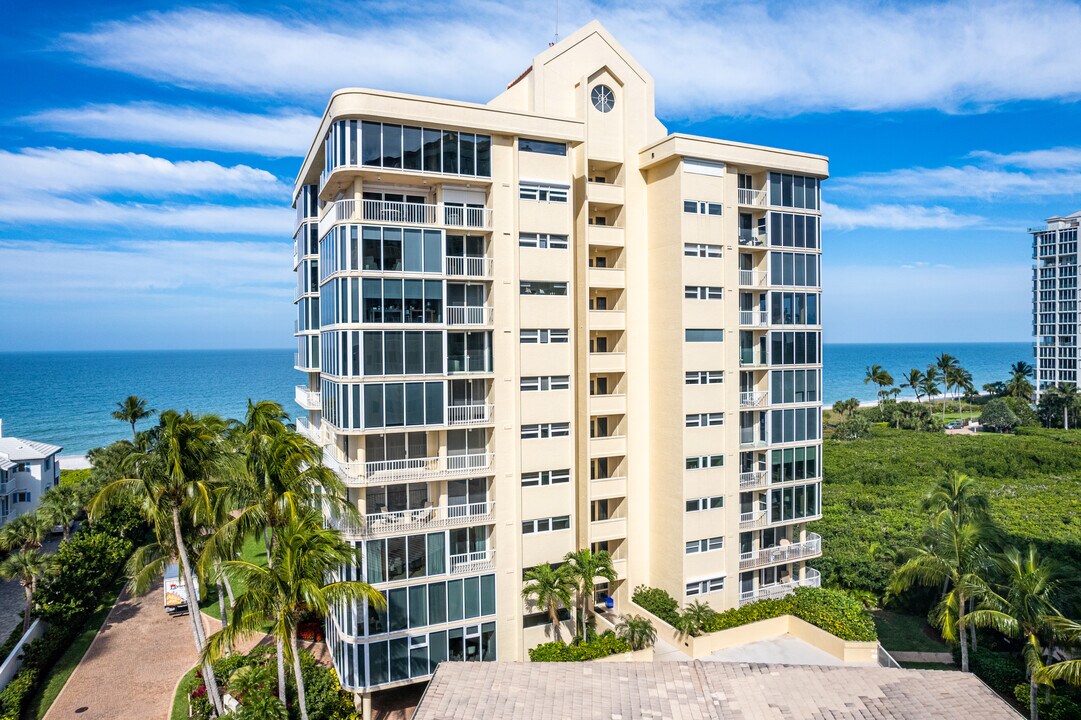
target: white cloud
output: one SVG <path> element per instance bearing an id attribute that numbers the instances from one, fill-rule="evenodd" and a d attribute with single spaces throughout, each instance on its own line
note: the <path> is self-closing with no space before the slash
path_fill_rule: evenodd
<path id="1" fill-rule="evenodd" d="M 970 153 L 970 157 L 982 159 L 996 165 L 1041 170 L 1081 170 L 1081 147 L 1058 147 L 1029 151 L 1022 151 L 1002 154 L 985 151 L 975 151 Z"/>
<path id="2" fill-rule="evenodd" d="M 27 148 L 16 152 L 0 150 L 0 194 L 27 194 L 37 191 L 59 194 L 68 193 L 83 195 L 114 193 L 142 196 L 183 195 L 210 196 L 259 196 L 276 195 L 287 198 L 290 190 L 269 172 L 244 165 L 228 167 L 209 161 L 172 161 L 137 153 L 119 153 L 109 154 L 86 150 L 49 148 Z"/>
<path id="3" fill-rule="evenodd" d="M 283 237 L 290 236 L 293 225 L 293 213 L 284 207 L 262 206 L 233 206 L 194 204 L 164 204 L 118 203 L 98 199 L 76 200 L 58 197 L 35 198 L 32 202 L 20 197 L 0 197 L 0 224 L 83 226 L 91 227 L 118 226 L 139 231 L 146 229 L 165 229 L 210 234 L 262 235 Z"/>
<path id="4" fill-rule="evenodd" d="M 76 108 L 46 110 L 24 117 L 21 121 L 37 128 L 80 137 L 150 143 L 163 146 L 249 153 L 274 157 L 303 156 L 319 122 L 319 117 L 297 110 L 290 110 L 264 115 L 209 108 L 164 105 L 155 103 L 131 103 L 127 104 L 97 104 Z"/>
<path id="5" fill-rule="evenodd" d="M 964 0 L 902 6 L 834 0 L 769 7 L 748 3 L 692 3 L 675 1 L 657 4 L 582 2 L 562 6 L 563 34 L 597 16 L 656 77 L 660 109 L 668 115 L 745 114 L 783 115 L 843 109 L 876 111 L 917 108 L 976 110 L 1020 99 L 1074 99 L 1081 95 L 1081 57 L 1046 39 L 1081 35 L 1081 7 L 1066 0 L 992 0 L 977 4 Z M 483 101 L 498 93 L 547 43 L 552 26 L 549 6 L 428 1 L 374 21 L 361 10 L 302 20 L 222 11 L 182 9 L 98 24 L 83 32 L 63 35 L 59 45 L 94 65 L 187 87 L 237 93 L 322 99 L 337 87 L 367 86 Z"/>
<path id="6" fill-rule="evenodd" d="M 958 213 L 949 208 L 938 206 L 928 207 L 916 205 L 888 204 L 876 204 L 861 208 L 852 208 L 835 206 L 830 203 L 823 203 L 822 216 L 824 229 L 843 230 L 851 230 L 861 228 L 899 230 L 943 229 L 954 230 L 982 225 L 985 221 L 983 217 Z"/>
<path id="7" fill-rule="evenodd" d="M 1014 170 L 967 165 L 961 167 L 907 168 L 878 173 L 869 173 L 831 180 L 828 187 L 831 193 L 907 199 L 925 199 L 934 198 L 949 199 L 967 198 L 989 200 L 999 197 L 1021 198 L 1074 195 L 1081 192 L 1081 172 L 1050 170 Z"/>

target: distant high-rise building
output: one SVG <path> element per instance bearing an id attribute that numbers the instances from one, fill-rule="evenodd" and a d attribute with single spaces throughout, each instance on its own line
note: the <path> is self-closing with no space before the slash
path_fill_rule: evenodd
<path id="1" fill-rule="evenodd" d="M 1078 229 L 1081 224 L 1081 211 L 1068 216 L 1048 218 L 1046 228 L 1031 228 L 1035 265 L 1033 271 L 1033 333 L 1035 337 L 1036 383 L 1037 396 L 1048 388 L 1063 383 L 1077 385 L 1078 339 Z"/>
<path id="2" fill-rule="evenodd" d="M 718 611 L 820 582 L 806 561 L 821 554 L 820 541 L 806 526 L 821 515 L 821 181 L 829 174 L 826 157 L 668 132 L 655 117 L 653 79 L 600 25 L 594 22 L 541 53 L 504 92 L 486 105 L 350 88 L 334 93 L 295 183 L 298 369 L 308 375 L 296 399 L 310 413 L 297 426 L 326 449 L 326 462 L 339 473 L 365 522 L 345 532 L 363 551 L 365 565 L 346 574 L 372 583 L 387 596 L 387 610 L 339 606 L 328 624 L 328 640 L 344 686 L 362 693 L 426 679 L 440 660 L 524 660 L 528 649 L 551 638 L 548 614 L 522 600 L 523 571 L 584 547 L 611 553 L 617 580 L 596 586 L 598 604 L 611 597 L 618 613 L 640 583 L 665 589 L 681 603 L 705 599 Z"/>

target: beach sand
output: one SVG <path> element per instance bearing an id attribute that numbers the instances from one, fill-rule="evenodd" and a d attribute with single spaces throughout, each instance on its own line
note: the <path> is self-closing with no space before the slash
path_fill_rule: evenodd
<path id="1" fill-rule="evenodd" d="M 86 456 L 70 455 L 68 456 L 62 455 L 57 458 L 62 470 L 73 470 L 88 469 L 92 466 Z"/>

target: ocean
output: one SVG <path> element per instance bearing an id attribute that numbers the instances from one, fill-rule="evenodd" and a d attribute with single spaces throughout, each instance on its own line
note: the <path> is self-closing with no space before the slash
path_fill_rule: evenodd
<path id="1" fill-rule="evenodd" d="M 293 350 L 259 350 L 0 353 L 0 416 L 5 434 L 62 445 L 64 455 L 78 455 L 131 434 L 129 426 L 110 417 L 116 403 L 132 393 L 145 398 L 153 409 L 188 409 L 198 413 L 212 412 L 227 417 L 242 418 L 248 400 L 272 399 L 282 404 L 292 418 L 303 412 L 294 402 L 294 388 L 304 377 L 292 368 Z M 1032 346 L 1027 343 L 932 343 L 924 344 L 825 344 L 823 398 L 827 405 L 844 398 L 875 399 L 875 387 L 863 383 L 866 365 L 881 364 L 900 382 L 901 373 L 913 367 L 924 369 L 941 352 L 951 353 L 972 373 L 976 386 L 1005 378 L 1010 365 L 1017 360 L 1032 362 Z"/>

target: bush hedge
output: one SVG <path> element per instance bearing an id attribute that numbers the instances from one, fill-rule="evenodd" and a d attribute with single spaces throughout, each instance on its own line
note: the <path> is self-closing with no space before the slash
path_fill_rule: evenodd
<path id="1" fill-rule="evenodd" d="M 61 544 L 55 556 L 57 571 L 44 580 L 37 596 L 38 616 L 53 624 L 77 624 L 95 610 L 100 600 L 115 583 L 133 547 L 131 541 L 93 530 L 83 530 Z"/>
<path id="2" fill-rule="evenodd" d="M 1081 704 L 1070 698 L 1056 693 L 1047 698 L 1044 694 L 1047 688 L 1040 688 L 1037 693 L 1037 708 L 1039 717 L 1043 720 L 1076 720 L 1081 717 Z M 1026 682 L 1015 685 L 1012 696 L 1024 707 L 1028 709 L 1030 700 L 1030 685 Z"/>
<path id="3" fill-rule="evenodd" d="M 877 641 L 877 634 L 872 618 L 858 601 L 842 591 L 823 588 L 802 587 L 782 598 L 761 600 L 722 612 L 713 614 L 705 624 L 704 632 L 711 633 L 785 615 L 795 616 L 843 640 L 871 642 Z M 670 609 L 679 605 L 665 590 L 640 586 L 631 598 L 638 605 L 671 625 L 676 625 L 654 610 L 660 610 L 678 620 L 678 613 Z"/>
<path id="4" fill-rule="evenodd" d="M 529 651 L 530 660 L 534 662 L 579 662 L 591 660 L 631 651 L 629 644 L 610 630 L 589 641 L 568 645 L 562 641 L 554 641 L 537 646 Z"/>

